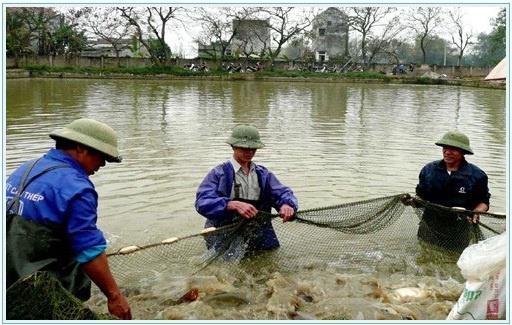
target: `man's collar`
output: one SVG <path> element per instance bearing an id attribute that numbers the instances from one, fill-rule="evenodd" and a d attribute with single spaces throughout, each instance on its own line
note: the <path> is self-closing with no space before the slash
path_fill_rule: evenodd
<path id="1" fill-rule="evenodd" d="M 72 167 L 80 171 L 86 175 L 88 176 L 88 175 L 83 166 L 76 160 L 70 155 L 63 150 L 52 148 L 45 154 L 51 159 L 67 163 Z"/>
<path id="2" fill-rule="evenodd" d="M 437 161 L 438 165 L 437 163 L 438 168 L 445 170 L 447 169 L 446 163 L 445 163 L 444 159 L 442 159 Z M 458 170 L 459 172 L 466 168 L 467 165 L 468 167 L 468 162 L 463 158 L 460 165 L 459 166 Z"/>
<path id="3" fill-rule="evenodd" d="M 231 156 L 230 161 L 234 169 L 235 173 L 239 171 L 241 167 L 241 165 L 232 157 Z M 250 164 L 250 171 L 253 171 L 255 169 L 255 165 L 252 161 Z"/>

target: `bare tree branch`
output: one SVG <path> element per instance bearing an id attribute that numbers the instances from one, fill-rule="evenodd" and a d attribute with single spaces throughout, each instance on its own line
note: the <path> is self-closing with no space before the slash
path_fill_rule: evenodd
<path id="1" fill-rule="evenodd" d="M 277 7 L 265 8 L 267 7 L 259 9 L 269 15 L 268 16 L 268 27 L 272 33 L 272 41 L 274 42 L 275 48 L 270 47 L 268 50 L 271 60 L 271 65 L 282 51 L 284 45 L 293 38 L 303 34 L 306 29 L 312 24 L 312 13 L 307 10 L 302 10 L 292 7 Z"/>
<path id="2" fill-rule="evenodd" d="M 422 63 L 425 64 L 426 62 L 426 46 L 428 42 L 429 38 L 435 35 L 435 31 L 441 22 L 442 8 L 440 7 L 420 7 L 416 9 L 417 10 L 412 9 L 409 15 L 408 28 L 414 31 L 419 39 L 422 53 Z"/>
<path id="3" fill-rule="evenodd" d="M 463 15 L 459 8 L 449 11 L 449 16 L 454 28 L 454 30 L 451 35 L 452 43 L 457 47 L 458 51 L 457 62 L 457 66 L 461 66 L 464 53 L 468 45 L 472 44 L 471 40 L 473 36 L 471 31 L 468 32 L 463 23 Z"/>
<path id="4" fill-rule="evenodd" d="M 184 9 L 180 7 L 147 7 L 144 9 L 132 7 L 116 7 L 122 16 L 135 30 L 140 43 L 143 44 L 150 54 L 153 62 L 157 64 L 163 65 L 167 64 L 171 57 L 171 52 L 169 47 L 165 40 L 166 28 L 170 22 L 177 18 L 176 14 Z M 143 32 L 147 29 L 147 33 Z"/>
<path id="5" fill-rule="evenodd" d="M 368 39 L 372 34 L 373 30 L 378 27 L 386 26 L 387 33 L 389 33 L 392 28 L 393 30 L 393 25 L 385 25 L 384 20 L 388 15 L 396 10 L 396 8 L 386 7 L 352 7 L 349 11 L 349 24 L 353 29 L 361 34 L 361 54 L 363 62 L 366 65 L 370 63 L 367 57 L 367 43 Z"/>

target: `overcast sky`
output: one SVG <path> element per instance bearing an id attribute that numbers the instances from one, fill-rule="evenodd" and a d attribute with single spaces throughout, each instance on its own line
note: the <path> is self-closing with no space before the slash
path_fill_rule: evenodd
<path id="1" fill-rule="evenodd" d="M 488 33 L 493 29 L 490 23 L 490 19 L 496 17 L 499 11 L 505 5 L 495 5 L 491 6 L 487 5 L 483 6 L 476 4 L 465 4 L 461 7 L 464 12 L 464 21 L 467 26 L 471 26 L 473 33 L 475 36 L 482 32 Z M 197 45 L 194 41 L 194 39 L 201 31 L 199 26 L 194 26 L 188 25 L 185 31 L 182 27 L 178 33 L 169 33 L 168 42 L 174 54 L 183 55 L 187 58 L 193 58 L 197 56 Z M 407 8 L 408 5 L 394 4 L 389 6 L 401 8 Z M 229 6 L 229 4 L 211 4 L 208 6 Z M 306 6 L 299 4 L 291 4 L 289 3 L 285 6 Z M 453 8 L 452 6 L 445 5 L 446 9 Z M 186 7 L 192 7 L 198 5 L 189 5 Z M 327 5 L 321 5 L 321 7 L 327 7 Z M 238 6 L 243 6 L 243 4 L 238 4 Z M 255 3 L 247 3 L 253 5 Z M 278 4 L 274 4 L 275 6 L 279 6 Z"/>

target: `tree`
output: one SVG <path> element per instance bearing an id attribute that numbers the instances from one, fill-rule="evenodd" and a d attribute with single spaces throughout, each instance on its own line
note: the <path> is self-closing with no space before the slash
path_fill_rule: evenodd
<path id="1" fill-rule="evenodd" d="M 57 54 L 68 55 L 75 55 L 81 52 L 85 45 L 85 37 L 83 31 L 78 30 L 77 25 L 71 20 L 64 15 L 57 12 L 54 8 L 42 7 L 24 7 L 8 9 L 7 26 L 7 38 L 8 52 L 16 56 L 21 54 L 32 53 L 53 56 Z"/>
<path id="2" fill-rule="evenodd" d="M 82 18 L 82 23 L 87 30 L 100 39 L 111 45 L 117 59 L 117 65 L 120 66 L 120 53 L 125 49 L 130 49 L 131 43 L 129 40 L 133 30 L 133 28 L 126 20 L 121 18 L 118 11 L 112 7 L 103 8 L 97 7 L 86 7 L 76 11 L 76 15 L 80 15 Z"/>
<path id="3" fill-rule="evenodd" d="M 434 35 L 429 38 L 428 47 L 428 51 L 426 54 L 425 60 L 430 64 L 444 65 L 445 61 L 445 50 L 446 52 L 446 65 L 455 65 L 457 61 L 457 50 L 450 46 L 451 42 L 438 36 Z M 423 59 L 423 53 L 421 49 L 421 40 L 419 37 L 416 39 L 416 43 L 415 50 L 417 59 Z"/>
<path id="4" fill-rule="evenodd" d="M 456 46 L 458 53 L 457 62 L 457 66 L 461 66 L 464 53 L 468 45 L 472 44 L 471 40 L 473 35 L 471 31 L 468 32 L 463 23 L 463 15 L 459 8 L 449 11 L 449 16 L 454 30 L 451 35 L 452 43 Z"/>
<path id="5" fill-rule="evenodd" d="M 245 55 L 246 62 L 250 56 L 255 57 L 266 57 L 270 48 L 270 30 L 268 27 L 269 23 L 268 20 L 258 19 L 254 17 L 252 18 L 249 17 L 245 19 L 233 19 L 233 29 L 236 31 L 235 36 L 232 41 L 232 52 Z M 258 9 L 251 8 L 254 14 Z"/>
<path id="6" fill-rule="evenodd" d="M 396 8 L 384 7 L 351 7 L 349 11 L 349 24 L 353 29 L 361 34 L 361 40 L 360 45 L 362 61 L 365 65 L 369 64 L 367 56 L 367 43 L 368 39 L 371 35 L 373 29 L 384 25 L 383 21 L 386 16 L 396 10 Z M 388 34 L 393 28 L 393 26 L 388 23 L 386 27 Z"/>
<path id="7" fill-rule="evenodd" d="M 302 34 L 302 35 L 292 38 L 286 45 L 283 49 L 282 54 L 284 56 L 289 60 L 303 59 L 304 60 L 308 53 L 311 52 L 311 39 L 307 38 L 306 34 Z M 313 57 L 314 59 L 314 54 Z"/>
<path id="8" fill-rule="evenodd" d="M 31 34 L 31 40 L 37 45 L 37 55 L 55 55 L 55 50 L 52 38 L 53 27 L 58 14 L 52 8 L 36 7 L 28 7 L 26 8 L 21 8 L 22 14 L 25 20 L 25 22 Z"/>
<path id="9" fill-rule="evenodd" d="M 233 24 L 233 20 L 245 20 L 253 17 L 255 10 L 256 9 L 252 8 L 220 7 L 222 8 L 196 8 L 193 18 L 200 22 L 203 32 L 196 40 L 204 52 L 216 60 L 224 61 L 232 47 L 233 41 L 238 34 L 239 25 Z"/>
<path id="10" fill-rule="evenodd" d="M 492 21 L 493 25 L 493 29 L 490 35 L 491 47 L 491 51 L 494 53 L 501 53 L 505 54 L 506 44 L 506 9 L 504 8 L 499 11 L 497 18 Z"/>
<path id="11" fill-rule="evenodd" d="M 169 7 L 165 8 L 159 7 L 148 7 L 144 8 L 126 7 L 118 7 L 117 9 L 121 15 L 135 30 L 135 34 L 140 42 L 148 51 L 154 64 L 161 65 L 166 65 L 171 58 L 172 54 L 170 48 L 166 43 L 165 38 L 167 24 L 173 20 L 178 20 L 176 14 L 184 9 L 179 7 Z"/>
<path id="12" fill-rule="evenodd" d="M 260 8 L 260 10 L 268 15 L 268 27 L 271 31 L 271 38 L 274 43 L 275 47 L 269 47 L 268 51 L 272 65 L 282 51 L 285 44 L 292 39 L 301 35 L 312 23 L 310 12 L 304 10 L 300 11 L 296 8 L 290 7 L 271 7 L 269 8 Z"/>
<path id="13" fill-rule="evenodd" d="M 496 18 L 491 20 L 491 24 L 493 25 L 493 29 L 490 34 L 481 33 L 477 36 L 477 40 L 470 55 L 465 60 L 473 65 L 484 66 L 494 66 L 503 59 L 506 55 L 506 13 L 505 9 L 501 9 Z"/>
<path id="14" fill-rule="evenodd" d="M 411 29 L 416 33 L 416 37 L 419 41 L 420 46 L 422 54 L 422 62 L 424 65 L 427 61 L 427 46 L 429 42 L 432 38 L 434 34 L 436 29 L 441 22 L 441 18 L 442 10 L 440 7 L 420 7 L 415 10 L 413 8 L 410 12 L 408 26 Z"/>
<path id="15" fill-rule="evenodd" d="M 493 51 L 493 42 L 491 38 L 491 34 L 481 33 L 478 36 L 472 51 L 466 58 L 466 63 L 477 66 L 493 66 L 502 60 L 505 55 L 505 50 L 501 51 Z"/>
<path id="16" fill-rule="evenodd" d="M 414 53 L 414 44 L 411 44 L 401 39 L 397 38 L 392 38 L 387 42 L 386 46 L 382 48 L 379 52 L 378 56 L 380 57 L 384 55 L 386 56 L 388 60 L 397 65 L 401 62 L 411 62 L 409 63 L 415 62 Z"/>
<path id="17" fill-rule="evenodd" d="M 20 56 L 28 54 L 33 52 L 31 45 L 31 34 L 29 29 L 25 22 L 24 18 L 21 11 L 14 10 L 11 8 L 7 8 L 6 13 L 6 44 L 7 56 L 14 57 L 17 65 L 17 61 Z"/>
<path id="18" fill-rule="evenodd" d="M 380 54 L 384 54 L 391 55 L 398 64 L 400 60 L 398 56 L 396 56 L 396 47 L 403 42 L 397 38 L 399 34 L 403 31 L 403 27 L 400 22 L 400 15 L 395 15 L 382 27 L 380 33 L 370 33 L 368 36 L 367 52 L 368 54 L 368 65 L 372 63 Z"/>
<path id="19" fill-rule="evenodd" d="M 56 54 L 67 56 L 69 55 L 74 56 L 79 55 L 80 53 L 85 47 L 87 43 L 87 39 L 84 34 L 84 31 L 79 31 L 76 29 L 76 25 L 66 20 L 66 18 L 64 15 L 60 15 L 53 34 L 54 52 Z"/>

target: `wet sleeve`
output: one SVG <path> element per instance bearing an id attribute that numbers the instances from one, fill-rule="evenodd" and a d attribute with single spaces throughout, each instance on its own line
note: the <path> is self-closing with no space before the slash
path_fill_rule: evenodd
<path id="1" fill-rule="evenodd" d="M 196 195 L 195 207 L 198 213 L 209 219 L 215 219 L 223 217 L 229 201 L 229 197 L 224 193 L 219 190 L 220 185 L 226 182 L 226 177 L 214 169 L 208 173 L 199 186 Z"/>
<path id="2" fill-rule="evenodd" d="M 419 182 L 416 187 L 416 195 L 423 199 L 428 200 L 429 200 L 428 192 L 427 187 L 427 171 L 426 167 L 423 167 L 419 175 Z"/>
<path id="3" fill-rule="evenodd" d="M 82 251 L 82 252 L 78 254 L 75 258 L 76 261 L 83 264 L 88 262 L 92 260 L 102 253 L 103 252 L 104 252 L 107 247 L 107 245 L 97 245 Z"/>
<path id="4" fill-rule="evenodd" d="M 290 188 L 282 184 L 272 172 L 268 172 L 268 183 L 271 189 L 272 204 L 274 208 L 278 211 L 282 205 L 287 204 L 290 206 L 296 211 L 298 210 L 298 201 L 293 192 Z"/>
<path id="5" fill-rule="evenodd" d="M 71 200 L 69 204 L 68 211 L 67 234 L 73 251 L 77 257 L 83 252 L 96 246 L 107 244 L 102 232 L 97 227 L 97 194 L 95 190 L 91 188 L 87 188 L 78 192 Z"/>

